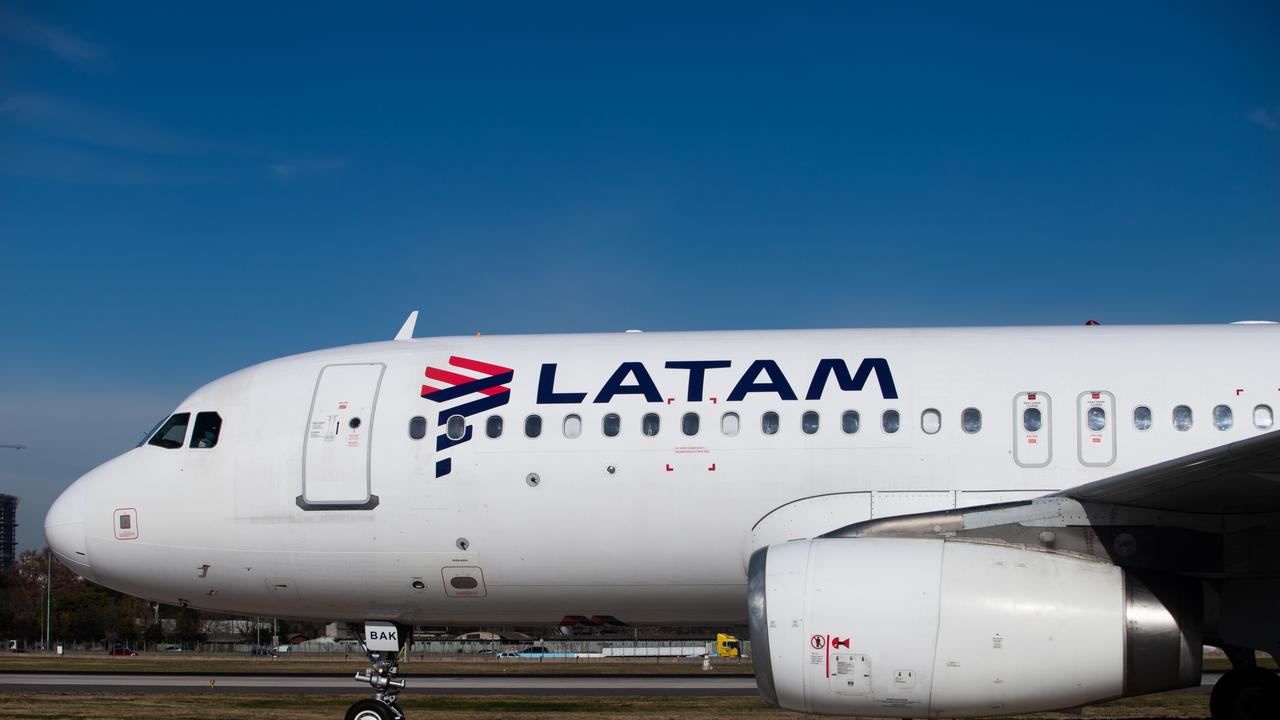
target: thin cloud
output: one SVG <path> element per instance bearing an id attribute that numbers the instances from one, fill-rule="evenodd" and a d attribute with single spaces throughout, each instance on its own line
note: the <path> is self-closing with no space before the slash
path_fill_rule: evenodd
<path id="1" fill-rule="evenodd" d="M 11 9 L 0 8 L 0 37 L 17 43 L 44 50 L 56 56 L 63 61 L 84 70 L 105 70 L 110 64 L 108 54 L 104 48 L 86 40 L 61 27 L 46 23 Z"/>
<path id="2" fill-rule="evenodd" d="M 23 144 L 0 143 L 0 175 L 30 180 L 108 187 L 130 187 L 161 186 L 199 181 L 188 169 L 167 167 L 173 163 L 158 163 L 145 156 L 132 156 L 63 144 L 28 142 Z"/>
<path id="3" fill-rule="evenodd" d="M 35 93 L 0 96 L 0 173 L 18 177 L 93 185 L 134 186 L 205 182 L 221 178 L 242 177 L 245 172 L 260 173 L 263 165 L 278 182 L 289 182 L 307 176 L 338 172 L 349 166 L 348 158 L 332 155 L 296 156 L 270 162 L 273 152 L 244 143 L 216 140 L 175 131 L 136 115 L 62 96 Z"/>
<path id="4" fill-rule="evenodd" d="M 1248 116 L 1251 121 L 1269 131 L 1280 133 L 1280 108 L 1270 110 L 1260 107 L 1252 111 Z"/>
<path id="5" fill-rule="evenodd" d="M 270 170 L 275 177 L 281 180 L 290 180 L 302 176 L 336 172 L 343 170 L 350 164 L 346 158 L 336 157 L 319 157 L 305 159 L 275 162 L 270 165 Z"/>
<path id="6" fill-rule="evenodd" d="M 112 150 L 121 150 L 140 154 L 185 157 L 204 154 L 216 149 L 214 144 L 168 131 L 145 122 L 98 107 L 62 98 L 45 95 L 15 95 L 0 100 L 0 119 L 6 119 L 34 133 Z"/>

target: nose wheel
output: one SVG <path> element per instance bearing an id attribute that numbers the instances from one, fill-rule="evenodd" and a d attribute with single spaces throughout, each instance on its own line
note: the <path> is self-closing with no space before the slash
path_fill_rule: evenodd
<path id="1" fill-rule="evenodd" d="M 412 634 L 410 628 L 383 621 L 370 621 L 365 623 L 364 636 L 361 642 L 362 648 L 371 665 L 362 673 L 357 673 L 353 678 L 358 681 L 368 683 L 374 691 L 374 698 L 358 701 L 351 706 L 345 715 L 346 720 L 405 720 L 405 715 L 396 702 L 397 695 L 405 686 L 405 680 L 399 679 L 398 657 Z"/>

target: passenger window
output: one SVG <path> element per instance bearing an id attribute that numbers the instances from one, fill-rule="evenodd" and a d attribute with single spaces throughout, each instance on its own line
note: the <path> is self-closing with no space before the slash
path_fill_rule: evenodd
<path id="1" fill-rule="evenodd" d="M 935 409 L 926 409 L 921 416 L 921 428 L 927 434 L 935 434 L 940 431 L 941 423 L 941 416 L 939 411 Z"/>
<path id="2" fill-rule="evenodd" d="M 1173 410 L 1173 424 L 1176 430 L 1181 431 L 1187 431 L 1193 426 L 1193 418 L 1192 411 L 1187 405 L 1178 405 Z"/>
<path id="3" fill-rule="evenodd" d="M 574 439 L 580 436 L 582 429 L 582 422 L 580 416 L 574 414 L 570 414 L 565 417 L 563 424 L 563 433 L 566 438 Z"/>
<path id="4" fill-rule="evenodd" d="M 882 429 L 887 433 L 892 434 L 897 432 L 900 428 L 900 415 L 898 411 L 894 410 L 886 410 L 882 415 Z"/>
<path id="5" fill-rule="evenodd" d="M 1133 412 L 1133 419 L 1134 427 L 1140 431 L 1146 431 L 1150 429 L 1153 423 L 1152 418 L 1152 413 L 1149 407 L 1143 406 L 1137 406 Z"/>
<path id="6" fill-rule="evenodd" d="M 427 426 L 426 418 L 421 416 L 417 416 L 410 419 L 408 431 L 411 439 L 420 440 L 425 437 Z"/>
<path id="7" fill-rule="evenodd" d="M 769 410 L 762 415 L 761 424 L 761 428 L 764 435 L 772 435 L 778 432 L 780 425 L 780 419 L 778 413 Z"/>
<path id="8" fill-rule="evenodd" d="M 542 431 L 542 418 L 538 415 L 528 415 L 525 421 L 525 435 L 530 438 L 535 438 L 539 437 Z"/>
<path id="9" fill-rule="evenodd" d="M 211 449 L 217 444 L 220 432 L 221 419 L 217 412 L 199 412 L 197 416 L 190 443 L 190 448 Z"/>
<path id="10" fill-rule="evenodd" d="M 455 441 L 460 440 L 464 437 L 466 428 L 466 422 L 464 417 L 460 415 L 454 415 L 448 418 L 446 429 L 446 434 L 448 438 Z"/>
<path id="11" fill-rule="evenodd" d="M 1254 408 L 1253 419 L 1255 427 L 1259 429 L 1267 429 L 1272 426 L 1274 419 L 1272 408 L 1267 405 L 1259 405 Z"/>
<path id="12" fill-rule="evenodd" d="M 858 412 L 854 410 L 847 410 L 842 415 L 841 422 L 843 432 L 847 434 L 853 434 L 858 432 L 860 424 L 860 417 Z"/>
<path id="13" fill-rule="evenodd" d="M 494 415 L 489 417 L 486 421 L 486 436 L 493 439 L 500 437 L 503 431 L 504 422 L 501 416 Z"/>
<path id="14" fill-rule="evenodd" d="M 170 417 L 160 428 L 151 439 L 148 444 L 168 449 L 182 448 L 190 418 L 190 413 L 179 413 Z"/>
<path id="15" fill-rule="evenodd" d="M 1214 407 L 1213 412 L 1213 419 L 1214 425 L 1218 430 L 1223 431 L 1230 429 L 1233 425 L 1233 413 L 1231 408 L 1226 405 L 1219 405 Z"/>
<path id="16" fill-rule="evenodd" d="M 971 434 L 977 433 L 981 430 L 982 424 L 982 418 L 980 410 L 973 408 L 968 408 L 962 411 L 962 429 L 964 433 Z"/>
<path id="17" fill-rule="evenodd" d="M 660 427 L 660 416 L 654 413 L 646 413 L 642 419 L 642 433 L 646 436 L 655 436 L 659 433 Z"/>
<path id="18" fill-rule="evenodd" d="M 736 436 L 740 429 L 740 419 L 737 413 L 733 412 L 727 412 L 722 415 L 721 424 L 722 435 L 731 436 Z"/>
<path id="19" fill-rule="evenodd" d="M 815 434 L 819 428 L 819 414 L 815 411 L 805 411 L 802 416 L 802 431 L 806 434 Z"/>
<path id="20" fill-rule="evenodd" d="M 620 431 L 620 418 L 618 414 L 610 413 L 605 415 L 602 421 L 602 430 L 605 436 L 610 437 L 614 437 L 618 435 Z"/>
<path id="21" fill-rule="evenodd" d="M 1032 407 L 1025 409 L 1023 413 L 1023 426 L 1025 431 L 1032 433 L 1038 432 L 1041 428 L 1043 419 L 1041 409 Z"/>
<path id="22" fill-rule="evenodd" d="M 1095 432 L 1103 430 L 1106 425 L 1106 415 L 1105 408 L 1094 406 L 1087 410 L 1086 420 L 1087 426 L 1090 430 Z"/>
<path id="23" fill-rule="evenodd" d="M 683 415 L 682 420 L 682 432 L 687 436 L 692 436 L 697 434 L 699 429 L 699 417 L 697 413 L 690 412 Z"/>

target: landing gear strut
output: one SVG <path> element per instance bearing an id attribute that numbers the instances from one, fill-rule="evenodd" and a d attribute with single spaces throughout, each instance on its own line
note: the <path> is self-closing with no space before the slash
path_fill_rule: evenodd
<path id="1" fill-rule="evenodd" d="M 1210 699 L 1210 709 L 1213 720 L 1266 720 L 1280 717 L 1280 677 L 1275 672 L 1257 667 L 1252 650 L 1243 650 L 1236 648 L 1225 648 L 1233 664 L 1233 669 L 1225 673 L 1214 686 Z"/>
<path id="2" fill-rule="evenodd" d="M 405 687 L 405 681 L 398 678 L 398 656 L 411 635 L 410 628 L 380 621 L 366 622 L 361 647 L 371 663 L 365 671 L 354 676 L 355 680 L 368 683 L 374 689 L 374 698 L 357 701 L 347 711 L 345 720 L 404 720 L 405 715 L 396 702 L 397 693 Z"/>

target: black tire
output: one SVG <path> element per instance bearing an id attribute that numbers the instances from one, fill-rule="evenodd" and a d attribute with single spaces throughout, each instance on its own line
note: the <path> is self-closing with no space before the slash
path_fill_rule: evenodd
<path id="1" fill-rule="evenodd" d="M 1255 667 L 1246 669 L 1229 671 L 1214 685 L 1210 700 L 1211 714 L 1214 720 L 1272 720 L 1280 716 L 1280 677 L 1273 671 Z"/>
<path id="2" fill-rule="evenodd" d="M 368 699 L 358 701 L 351 706 L 346 713 L 345 720 L 397 720 L 397 715 L 385 704 L 376 700 Z"/>
<path id="3" fill-rule="evenodd" d="M 1215 720 L 1238 720 L 1234 709 L 1235 697 L 1244 682 L 1244 671 L 1230 670 L 1222 675 L 1211 690 L 1210 705 L 1211 717 Z"/>

